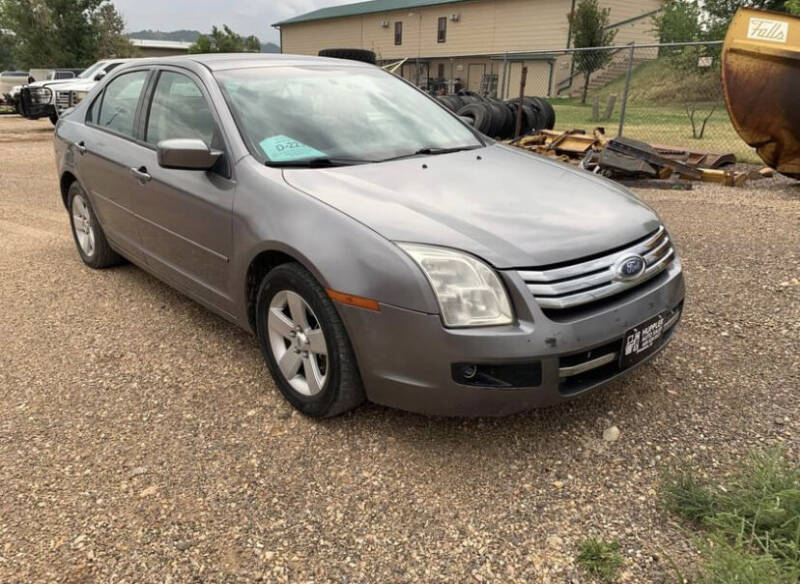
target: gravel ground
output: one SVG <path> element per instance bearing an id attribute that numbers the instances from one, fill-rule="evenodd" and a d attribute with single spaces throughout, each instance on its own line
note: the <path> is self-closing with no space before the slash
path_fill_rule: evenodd
<path id="1" fill-rule="evenodd" d="M 665 353 L 624 380 L 566 405 L 502 419 L 431 419 L 370 405 L 332 421 L 312 421 L 293 413 L 276 391 L 253 339 L 131 265 L 95 272 L 80 264 L 58 193 L 48 121 L 32 122 L 6 116 L 0 118 L 0 552 L 1 582 L 525 582 L 589 582 L 574 562 L 576 543 L 588 535 L 620 539 L 625 560 L 623 582 L 668 582 L 668 556 L 686 566 L 696 557 L 684 531 L 659 509 L 656 493 L 660 474 L 668 466 L 691 460 L 713 472 L 724 472 L 752 447 L 780 443 L 798 449 L 800 364 L 800 184 L 781 179 L 764 180 L 739 189 L 702 185 L 691 191 L 639 191 L 665 218 L 684 257 L 688 294 L 682 329 Z M 617 442 L 604 441 L 603 432 L 614 425 L 621 431 Z"/>

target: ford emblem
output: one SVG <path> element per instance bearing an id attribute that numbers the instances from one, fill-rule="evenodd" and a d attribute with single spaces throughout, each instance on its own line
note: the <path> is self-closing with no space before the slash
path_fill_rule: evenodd
<path id="1" fill-rule="evenodd" d="M 628 255 L 621 258 L 615 263 L 614 271 L 616 278 L 620 280 L 632 280 L 638 278 L 645 271 L 646 265 L 644 258 L 639 255 Z"/>

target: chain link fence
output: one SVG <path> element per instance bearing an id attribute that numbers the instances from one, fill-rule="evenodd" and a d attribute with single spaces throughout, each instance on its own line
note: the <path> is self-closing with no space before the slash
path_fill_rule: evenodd
<path id="1" fill-rule="evenodd" d="M 604 127 L 609 138 L 622 135 L 656 145 L 674 147 L 681 150 L 732 153 L 742 162 L 761 163 L 754 151 L 741 140 L 731 123 L 724 102 L 720 71 L 720 58 L 722 46 L 721 42 L 630 45 L 595 48 L 546 50 L 524 53 L 510 53 L 491 56 L 483 67 L 480 83 L 470 77 L 468 82 L 456 76 L 459 67 L 449 67 L 455 72 L 450 77 L 445 64 L 406 62 L 404 76 L 413 80 L 422 71 L 420 85 L 434 94 L 470 93 L 505 101 L 519 97 L 523 69 L 526 73 L 524 95 L 544 97 L 556 111 L 556 130 L 583 129 L 590 133 L 596 127 Z M 430 72 L 438 67 L 439 76 Z"/>

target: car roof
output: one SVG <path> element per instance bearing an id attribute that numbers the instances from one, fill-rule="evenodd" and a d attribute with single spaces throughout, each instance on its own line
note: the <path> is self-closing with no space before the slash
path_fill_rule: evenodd
<path id="1" fill-rule="evenodd" d="M 303 55 L 295 55 L 272 53 L 217 53 L 213 54 L 195 54 L 156 58 L 134 59 L 142 64 L 177 64 L 193 62 L 204 66 L 212 71 L 256 67 L 308 65 L 312 64 L 321 65 L 332 65 L 371 66 L 365 63 L 323 57 Z"/>

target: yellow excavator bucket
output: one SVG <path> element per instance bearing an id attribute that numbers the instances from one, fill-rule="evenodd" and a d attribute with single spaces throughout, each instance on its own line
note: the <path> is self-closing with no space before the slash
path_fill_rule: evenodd
<path id="1" fill-rule="evenodd" d="M 733 125 L 744 141 L 754 148 L 766 164 L 785 175 L 800 179 L 800 18 L 785 14 L 743 8 L 737 12 L 728 29 L 722 52 L 722 78 L 725 101 Z"/>

